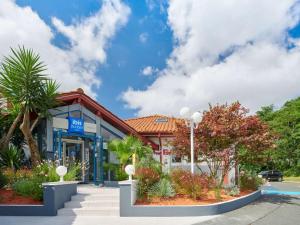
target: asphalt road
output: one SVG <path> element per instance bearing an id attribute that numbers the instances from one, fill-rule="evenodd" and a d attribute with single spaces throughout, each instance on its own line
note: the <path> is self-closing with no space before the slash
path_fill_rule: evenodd
<path id="1" fill-rule="evenodd" d="M 217 217 L 205 222 L 196 223 L 193 225 L 204 225 L 202 224 L 211 225 L 253 225 L 300 225 L 300 195 L 294 195 L 290 196 L 286 195 L 264 195 L 263 197 L 256 201 L 244 207 L 221 215 Z M 294 192 L 300 192 L 300 183 L 271 182 L 271 188 L 275 190 L 287 192 L 289 191 Z"/>

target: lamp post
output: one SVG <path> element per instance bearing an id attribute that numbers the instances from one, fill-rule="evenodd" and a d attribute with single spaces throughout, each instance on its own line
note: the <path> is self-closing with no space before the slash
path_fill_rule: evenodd
<path id="1" fill-rule="evenodd" d="M 192 115 L 189 108 L 187 107 L 183 107 L 180 111 L 180 116 L 185 119 L 186 126 L 190 128 L 190 135 L 191 153 L 191 172 L 193 175 L 194 171 L 194 128 L 195 130 L 198 126 L 199 122 L 200 122 L 202 117 L 200 113 L 198 112 L 194 112 Z"/>

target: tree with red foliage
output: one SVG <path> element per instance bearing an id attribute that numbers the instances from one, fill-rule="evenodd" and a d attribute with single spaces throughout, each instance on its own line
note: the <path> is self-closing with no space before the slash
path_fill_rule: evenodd
<path id="1" fill-rule="evenodd" d="M 263 158 L 262 156 L 265 151 L 273 147 L 274 139 L 273 135 L 271 134 L 267 125 L 256 116 L 252 115 L 247 115 L 248 111 L 246 108 L 242 107 L 240 103 L 237 102 L 230 105 L 225 104 L 223 105 L 209 106 L 209 110 L 204 112 L 202 120 L 195 131 L 195 161 L 198 168 L 201 169 L 199 164 L 202 162 L 206 162 L 210 171 L 210 175 L 214 178 L 219 180 L 219 187 L 223 184 L 224 178 L 231 168 L 239 162 L 246 162 L 259 163 Z M 178 123 L 174 141 L 175 153 L 178 156 L 189 156 L 190 152 L 189 129 L 182 123 Z"/>

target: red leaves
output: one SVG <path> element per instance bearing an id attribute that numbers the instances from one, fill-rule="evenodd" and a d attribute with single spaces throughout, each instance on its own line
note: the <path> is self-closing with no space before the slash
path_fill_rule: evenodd
<path id="1" fill-rule="evenodd" d="M 209 106 L 209 110 L 203 113 L 203 117 L 195 133 L 195 159 L 197 159 L 200 154 L 202 161 L 207 161 L 222 162 L 222 169 L 229 169 L 233 161 L 237 160 L 241 161 L 237 152 L 240 147 L 245 147 L 248 151 L 252 152 L 248 157 L 252 157 L 261 152 L 273 147 L 274 137 L 270 132 L 268 126 L 260 120 L 258 116 L 253 115 L 247 116 L 248 110 L 239 103 L 237 102 L 230 105 L 223 105 Z M 189 129 L 183 124 L 177 124 L 178 130 L 175 134 L 174 147 L 175 145 L 175 153 L 180 156 L 189 156 L 190 152 Z"/>

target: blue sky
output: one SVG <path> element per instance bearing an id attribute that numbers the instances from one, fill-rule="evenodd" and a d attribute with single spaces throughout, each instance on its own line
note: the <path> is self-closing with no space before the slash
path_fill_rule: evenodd
<path id="1" fill-rule="evenodd" d="M 278 107 L 288 100 L 299 96 L 300 74 L 300 0 L 277 0 L 275 5 L 273 0 L 232 1 L 206 0 L 123 0 L 42 0 L 0 0 L 0 55 L 9 55 L 9 47 L 23 45 L 38 52 L 47 65 L 51 76 L 61 83 L 61 90 L 72 90 L 81 87 L 101 104 L 122 118 L 126 118 L 156 114 L 177 115 L 181 107 L 188 106 L 193 110 L 202 111 L 208 108 L 208 104 L 221 104 L 239 101 L 253 113 L 263 106 L 273 104 Z"/>
<path id="2" fill-rule="evenodd" d="M 145 1 L 125 1 L 131 9 L 131 14 L 125 27 L 119 30 L 116 36 L 110 42 L 107 52 L 107 61 L 97 69 L 97 75 L 101 76 L 102 81 L 102 85 L 97 91 L 97 101 L 122 118 L 126 118 L 133 117 L 136 110 L 126 108 L 120 98 L 121 93 L 127 90 L 128 86 L 135 88 L 144 88 L 153 82 L 154 76 L 143 76 L 141 72 L 144 67 L 150 65 L 158 69 L 163 69 L 165 66 L 165 62 L 172 49 L 172 34 L 170 29 L 167 25 L 167 12 L 161 12 L 161 9 L 157 6 L 150 10 Z M 40 15 L 41 18 L 52 27 L 51 18 L 54 16 L 62 20 L 67 24 L 71 24 L 72 20 L 87 17 L 99 10 L 101 6 L 101 1 L 97 0 L 74 0 L 70 1 L 53 0 L 49 1 L 31 0 L 17 0 L 17 4 L 21 6 L 29 6 Z M 58 34 L 53 41 L 54 45 L 65 47 L 69 40 L 62 35 Z M 143 33 L 147 35 L 147 40 L 143 43 L 139 40 L 139 36 Z"/>

